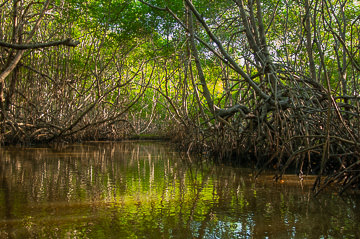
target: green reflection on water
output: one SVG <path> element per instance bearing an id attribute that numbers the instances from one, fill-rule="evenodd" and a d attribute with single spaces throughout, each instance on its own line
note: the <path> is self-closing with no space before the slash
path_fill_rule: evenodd
<path id="1" fill-rule="evenodd" d="M 194 159 L 190 161 L 176 152 L 171 151 L 171 147 L 163 143 L 140 142 L 98 143 L 94 142 L 57 148 L 0 148 L 0 238 L 267 238 L 325 238 L 329 237 L 342 238 L 358 238 L 360 235 L 358 231 L 360 218 L 358 209 L 360 205 L 358 198 L 340 198 L 331 192 L 325 193 L 315 199 L 311 197 L 309 184 L 301 186 L 295 179 L 285 180 L 284 184 L 274 184 L 266 174 L 256 182 L 253 178 L 251 170 L 218 165 Z"/>

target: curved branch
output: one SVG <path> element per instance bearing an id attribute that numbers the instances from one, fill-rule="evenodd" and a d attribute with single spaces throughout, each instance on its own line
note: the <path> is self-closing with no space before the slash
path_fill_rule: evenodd
<path id="1" fill-rule="evenodd" d="M 248 83 L 263 99 L 267 100 L 271 97 L 270 96 L 260 89 L 260 88 L 249 76 L 235 61 L 224 48 L 220 41 L 213 33 L 205 22 L 201 15 L 196 9 L 192 3 L 188 0 L 184 0 L 194 14 L 197 19 L 201 24 L 204 28 L 208 35 L 217 46 L 220 51 L 224 57 L 228 62 L 230 64 L 234 67 L 235 71 L 241 75 Z"/>

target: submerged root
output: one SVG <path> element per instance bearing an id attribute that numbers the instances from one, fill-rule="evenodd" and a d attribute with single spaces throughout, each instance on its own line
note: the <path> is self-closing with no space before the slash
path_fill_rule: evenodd
<path id="1" fill-rule="evenodd" d="M 216 120 L 209 126 L 202 125 L 200 131 L 198 126 L 183 134 L 181 144 L 193 150 L 203 150 L 214 159 L 256 166 L 259 172 L 268 167 L 277 171 L 275 178 L 280 179 L 282 175 L 289 171 L 302 175 L 310 174 L 319 175 L 314 185 L 314 191 L 319 192 L 332 183 L 336 183 L 341 186 L 341 194 L 349 189 L 360 189 L 360 172 L 359 123 L 359 111 L 356 107 L 352 107 L 352 111 L 337 110 L 329 99 L 319 92 L 318 97 L 308 98 L 296 94 L 291 95 L 292 105 L 285 109 L 277 108 L 264 113 L 260 104 L 250 107 L 253 117 L 245 117 L 239 114 L 228 120 L 228 125 Z M 326 180 L 320 180 L 325 175 Z"/>

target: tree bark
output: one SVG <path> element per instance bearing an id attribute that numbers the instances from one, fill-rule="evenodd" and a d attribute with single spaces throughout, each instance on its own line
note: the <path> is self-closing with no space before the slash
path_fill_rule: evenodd
<path id="1" fill-rule="evenodd" d="M 311 33 L 312 35 L 311 26 L 311 14 L 310 10 L 309 1 L 307 0 L 305 0 L 305 11 L 306 11 L 305 16 L 305 20 L 306 40 L 306 47 L 309 60 L 310 72 L 310 73 L 312 80 L 317 82 L 316 71 L 316 69 L 313 55 L 312 44 L 312 38 Z"/>
<path id="2" fill-rule="evenodd" d="M 192 55 L 194 56 L 195 63 L 198 73 L 198 74 L 201 84 L 203 90 L 203 94 L 205 98 L 209 108 L 212 113 L 215 114 L 215 110 L 213 101 L 209 90 L 207 86 L 206 80 L 203 71 L 196 46 L 194 36 L 192 11 L 188 11 L 188 20 L 189 25 L 188 26 L 190 38 L 190 43 Z"/>
<path id="3" fill-rule="evenodd" d="M 1 41 L 0 42 L 0 47 L 10 48 L 13 49 L 20 50 L 35 49 L 44 48 L 62 45 L 66 46 L 75 47 L 80 43 L 79 41 L 75 41 L 70 38 L 67 39 L 45 43 L 24 44 L 16 44 L 8 43 Z"/>

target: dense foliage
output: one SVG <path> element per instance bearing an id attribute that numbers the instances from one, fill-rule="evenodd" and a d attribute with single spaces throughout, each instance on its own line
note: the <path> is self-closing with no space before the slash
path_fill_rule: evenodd
<path id="1" fill-rule="evenodd" d="M 151 134 L 166 136 L 178 141 L 188 151 L 205 151 L 218 158 L 254 162 L 259 166 L 274 167 L 279 170 L 279 177 L 289 167 L 295 167 L 299 174 L 313 173 L 330 176 L 322 185 L 319 177 L 315 186 L 325 185 L 335 180 L 344 184 L 344 188 L 359 186 L 359 101 L 360 61 L 359 14 L 360 6 L 358 1 L 332 0 L 297 1 L 293 0 L 263 1 L 258 0 L 194 1 L 139 0 L 85 1 L 46 0 L 42 2 L 26 0 L 3 0 L 0 4 L 0 64 L 1 142 L 6 143 L 23 143 L 99 139 L 120 139 L 136 135 Z"/>

